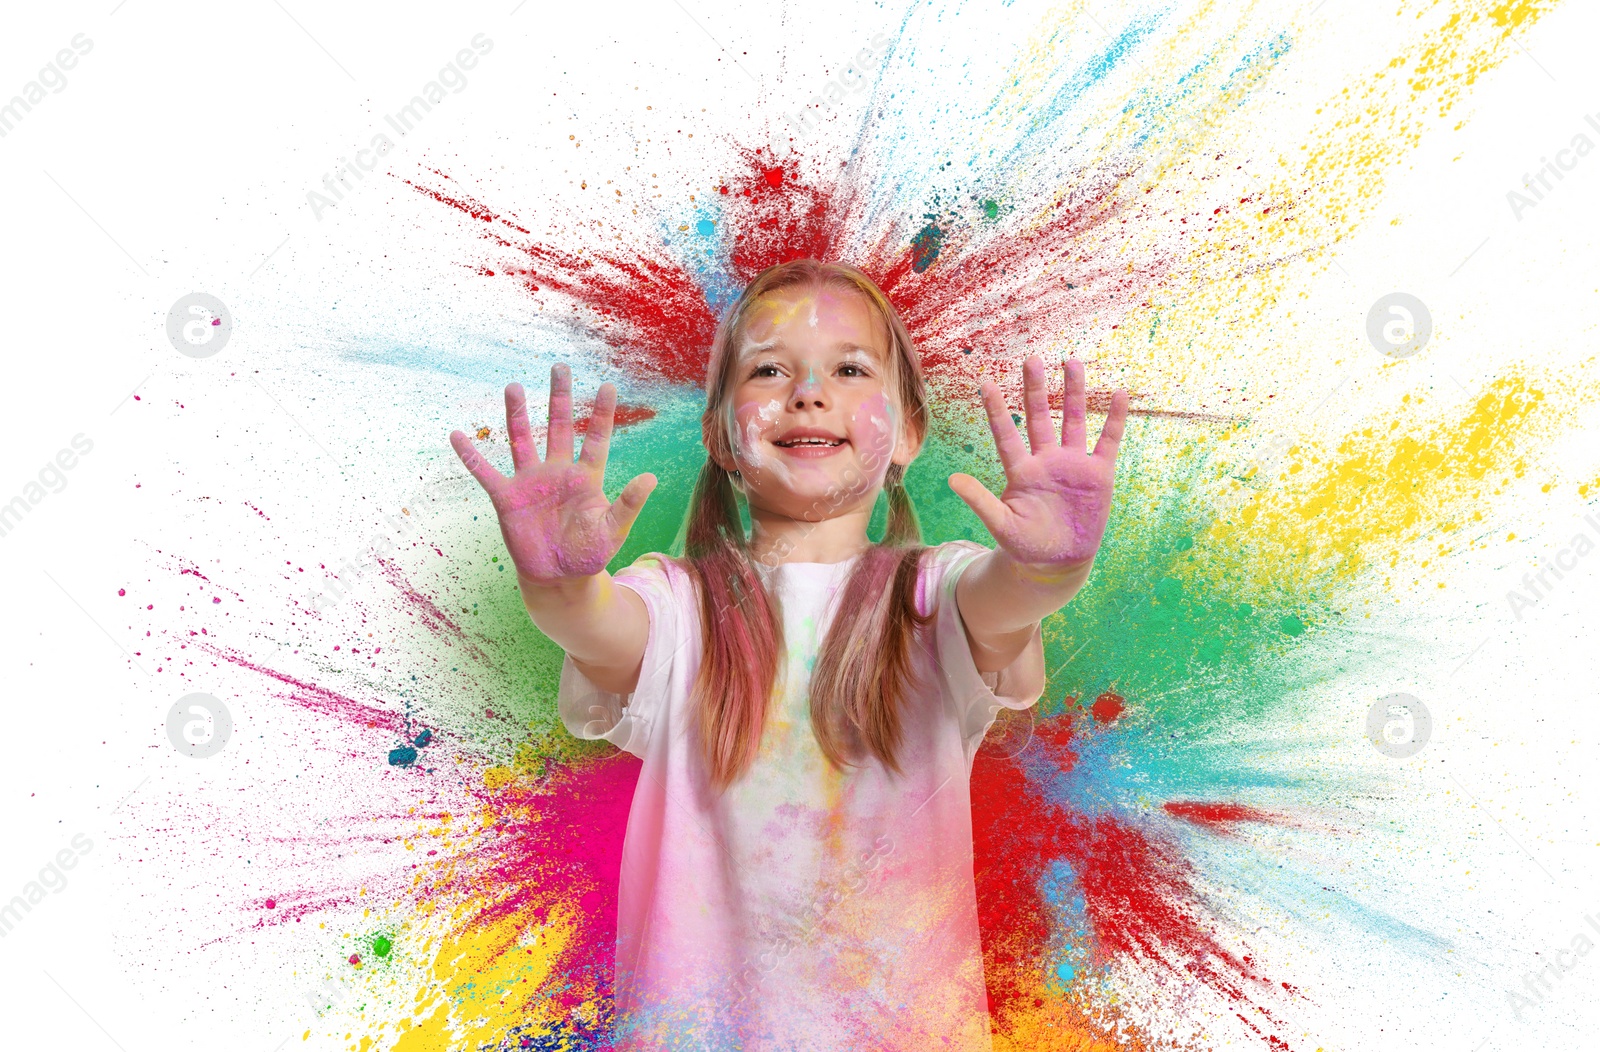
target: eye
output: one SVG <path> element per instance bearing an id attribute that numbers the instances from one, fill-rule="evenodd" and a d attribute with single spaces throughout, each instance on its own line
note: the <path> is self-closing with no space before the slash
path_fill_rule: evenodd
<path id="1" fill-rule="evenodd" d="M 849 375 L 860 376 L 864 377 L 870 375 L 863 367 L 855 363 L 848 362 L 841 365 L 840 369 L 854 370 Z"/>
<path id="2" fill-rule="evenodd" d="M 772 375 L 763 371 L 767 370 L 777 370 L 777 365 L 770 363 L 765 363 L 755 367 L 751 374 L 752 379 L 753 377 Z"/>

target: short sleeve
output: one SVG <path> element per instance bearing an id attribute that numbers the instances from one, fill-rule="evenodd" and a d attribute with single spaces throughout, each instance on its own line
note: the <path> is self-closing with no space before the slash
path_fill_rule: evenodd
<path id="1" fill-rule="evenodd" d="M 672 668 L 681 651 L 680 619 L 675 584 L 688 584 L 681 570 L 659 553 L 648 553 L 613 575 L 613 583 L 636 592 L 643 600 L 649 616 L 649 628 L 638 681 L 631 694 L 620 694 L 600 689 L 564 655 L 557 696 L 559 714 L 568 731 L 582 740 L 603 739 L 643 759 L 652 728 L 666 700 L 672 681 Z"/>
<path id="2" fill-rule="evenodd" d="M 959 540 L 940 545 L 929 554 L 928 585 L 936 616 L 934 628 L 935 654 L 945 700 L 955 713 L 969 763 L 1001 708 L 1020 710 L 1030 708 L 1043 694 L 1046 684 L 1041 626 L 1036 626 L 1034 637 L 1012 664 L 996 672 L 980 672 L 976 667 L 956 599 L 956 587 L 963 571 L 990 549 L 971 541 Z"/>

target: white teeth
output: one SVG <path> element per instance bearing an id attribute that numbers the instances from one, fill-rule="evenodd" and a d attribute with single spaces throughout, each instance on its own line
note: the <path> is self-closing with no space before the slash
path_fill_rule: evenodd
<path id="1" fill-rule="evenodd" d="M 779 442 L 777 444 L 784 446 L 809 445 L 822 445 L 833 446 L 841 444 L 843 440 L 839 439 L 832 440 L 809 437 Z"/>

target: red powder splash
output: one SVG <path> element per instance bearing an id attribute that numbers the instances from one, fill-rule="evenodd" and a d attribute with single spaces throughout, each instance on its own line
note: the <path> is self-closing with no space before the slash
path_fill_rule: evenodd
<path id="1" fill-rule="evenodd" d="M 731 280 L 742 286 L 767 267 L 797 258 L 840 260 L 857 265 L 885 291 L 916 341 L 929 384 L 941 398 L 976 403 L 979 369 L 998 358 L 1019 360 L 1035 350 L 1055 348 L 1062 339 L 1111 331 L 1137 306 L 1149 306 L 1150 296 L 1175 267 L 1173 253 L 1139 247 L 1128 225 L 1148 204 L 1125 205 L 1114 196 L 1115 183 L 1103 183 L 1074 200 L 1054 199 L 1041 212 L 1002 226 L 942 219 L 935 252 L 893 225 L 869 237 L 865 248 L 844 259 L 866 211 L 860 205 L 871 191 L 857 167 L 822 176 L 819 163 L 793 158 L 780 161 L 764 148 L 736 147 L 742 168 L 718 186 L 722 214 L 716 226 L 725 239 Z M 404 180 L 420 193 L 473 219 L 504 261 L 496 266 L 472 265 L 484 277 L 510 276 L 543 302 L 552 296 L 607 344 L 617 365 L 680 384 L 701 386 L 716 322 L 703 282 L 664 245 L 635 243 L 622 252 L 603 244 L 559 248 L 532 237 L 527 227 L 470 196 L 443 172 L 434 172 L 443 188 Z M 1209 414 L 1135 405 L 1135 415 L 1205 417 Z M 1103 409 L 1110 392 L 1093 392 L 1091 407 Z M 998 381 L 1020 388 L 1020 374 L 1014 369 Z"/>
<path id="2" fill-rule="evenodd" d="M 1023 998 L 1032 996 L 1026 977 L 1044 972 L 1054 910 L 1041 894 L 1041 881 L 1052 859 L 1064 859 L 1077 873 L 1093 938 L 1093 953 L 1103 964 L 1118 958 L 1143 961 L 1159 969 L 1191 975 L 1234 1004 L 1248 1002 L 1245 983 L 1267 990 L 1272 986 L 1251 971 L 1248 961 L 1225 948 L 1205 926 L 1190 879 L 1191 869 L 1177 848 L 1114 815 L 1081 815 L 1043 801 L 1015 757 L 981 755 L 973 765 L 972 782 L 975 875 L 989 995 L 997 1019 L 1024 1008 Z M 1065 773 L 1076 765 L 1071 717 L 1062 715 L 1037 726 L 1029 765 L 1045 764 Z"/>
<path id="3" fill-rule="evenodd" d="M 655 418 L 656 414 L 655 410 L 646 406 L 642 406 L 618 404 L 614 407 L 613 416 L 613 425 L 617 427 L 624 426 Z M 576 420 L 574 426 L 576 432 L 587 433 L 590 417 L 586 415 L 580 420 Z"/>
<path id="4" fill-rule="evenodd" d="M 453 191 L 448 193 L 423 186 L 409 180 L 400 180 L 421 193 L 441 203 L 448 205 L 481 222 L 502 225 L 513 231 L 525 234 L 531 233 L 528 229 L 492 211 L 480 202 L 463 193 Z M 438 169 L 429 168 L 430 172 L 448 181 L 452 181 L 450 176 Z"/>
<path id="5" fill-rule="evenodd" d="M 1226 830 L 1231 823 L 1242 822 L 1252 822 L 1274 824 L 1286 824 L 1283 816 L 1235 803 L 1182 801 L 1169 801 L 1163 805 L 1163 810 L 1172 815 L 1198 825 L 1216 830 Z"/>
<path id="6" fill-rule="evenodd" d="M 729 257 L 736 280 L 745 285 L 767 267 L 797 259 L 812 258 L 823 260 L 836 259 L 844 230 L 846 188 L 838 183 L 823 184 L 808 180 L 796 160 L 777 165 L 765 149 L 740 149 L 745 170 L 728 181 L 722 225 L 732 233 Z"/>
<path id="7" fill-rule="evenodd" d="M 1022 998 L 1030 996 L 1031 986 L 1022 982 L 1022 974 L 1043 972 L 1043 953 L 1051 934 L 1050 916 L 1039 894 L 1039 880 L 1048 859 L 1059 851 L 1055 842 L 1062 831 L 1051 821 L 1041 821 L 1033 802 L 1036 795 L 1019 766 L 1010 757 L 977 756 L 971 774 L 975 880 L 987 986 L 992 1011 L 998 1019 L 1021 1006 Z M 1059 721 L 1048 721 L 1035 727 L 1034 740 L 1063 771 L 1070 771 L 1077 759 L 1070 747 L 1070 731 L 1063 739 Z"/>
<path id="8" fill-rule="evenodd" d="M 1116 720 L 1122 713 L 1125 707 L 1123 697 L 1111 691 L 1106 691 L 1098 696 L 1090 709 L 1090 713 L 1097 722 L 1104 724 L 1108 724 Z"/>
<path id="9" fill-rule="evenodd" d="M 441 191 L 403 180 L 421 193 L 484 224 L 480 234 L 515 260 L 500 267 L 500 274 L 516 279 L 528 293 L 554 293 L 605 340 L 619 367 L 631 367 L 680 385 L 703 384 L 706 358 L 717 324 L 699 282 L 683 265 L 655 247 L 632 246 L 626 252 L 563 250 L 535 241 L 527 228 L 492 210 L 458 188 Z M 440 178 L 453 182 L 449 176 L 437 172 Z"/>
<path id="10" fill-rule="evenodd" d="M 1173 268 L 1170 256 L 1120 252 L 1118 225 L 1127 221 L 1106 189 L 1074 202 L 1055 201 L 1039 225 L 953 231 L 934 263 L 918 273 L 910 246 L 885 237 L 870 249 L 866 267 L 897 308 L 919 347 L 928 378 L 974 379 L 980 362 L 998 357 L 1017 360 L 1071 337 L 1104 334 L 1117 326 L 1133 306 L 1148 306 L 1149 296 Z"/>
<path id="11" fill-rule="evenodd" d="M 651 407 L 619 404 L 614 408 L 613 427 L 619 428 L 653 418 L 658 414 Z M 592 415 L 585 413 L 582 417 L 575 416 L 573 427 L 574 436 L 580 438 L 587 435 Z M 548 425 L 530 427 L 530 433 L 536 442 L 544 443 L 548 435 Z"/>

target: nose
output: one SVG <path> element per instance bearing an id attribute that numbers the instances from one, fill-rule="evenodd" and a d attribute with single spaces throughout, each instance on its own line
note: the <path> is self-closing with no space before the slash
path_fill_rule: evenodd
<path id="1" fill-rule="evenodd" d="M 809 407 L 824 408 L 825 404 L 822 388 L 813 371 L 808 368 L 805 378 L 797 384 L 792 400 L 792 406 L 796 409 L 804 409 Z"/>

